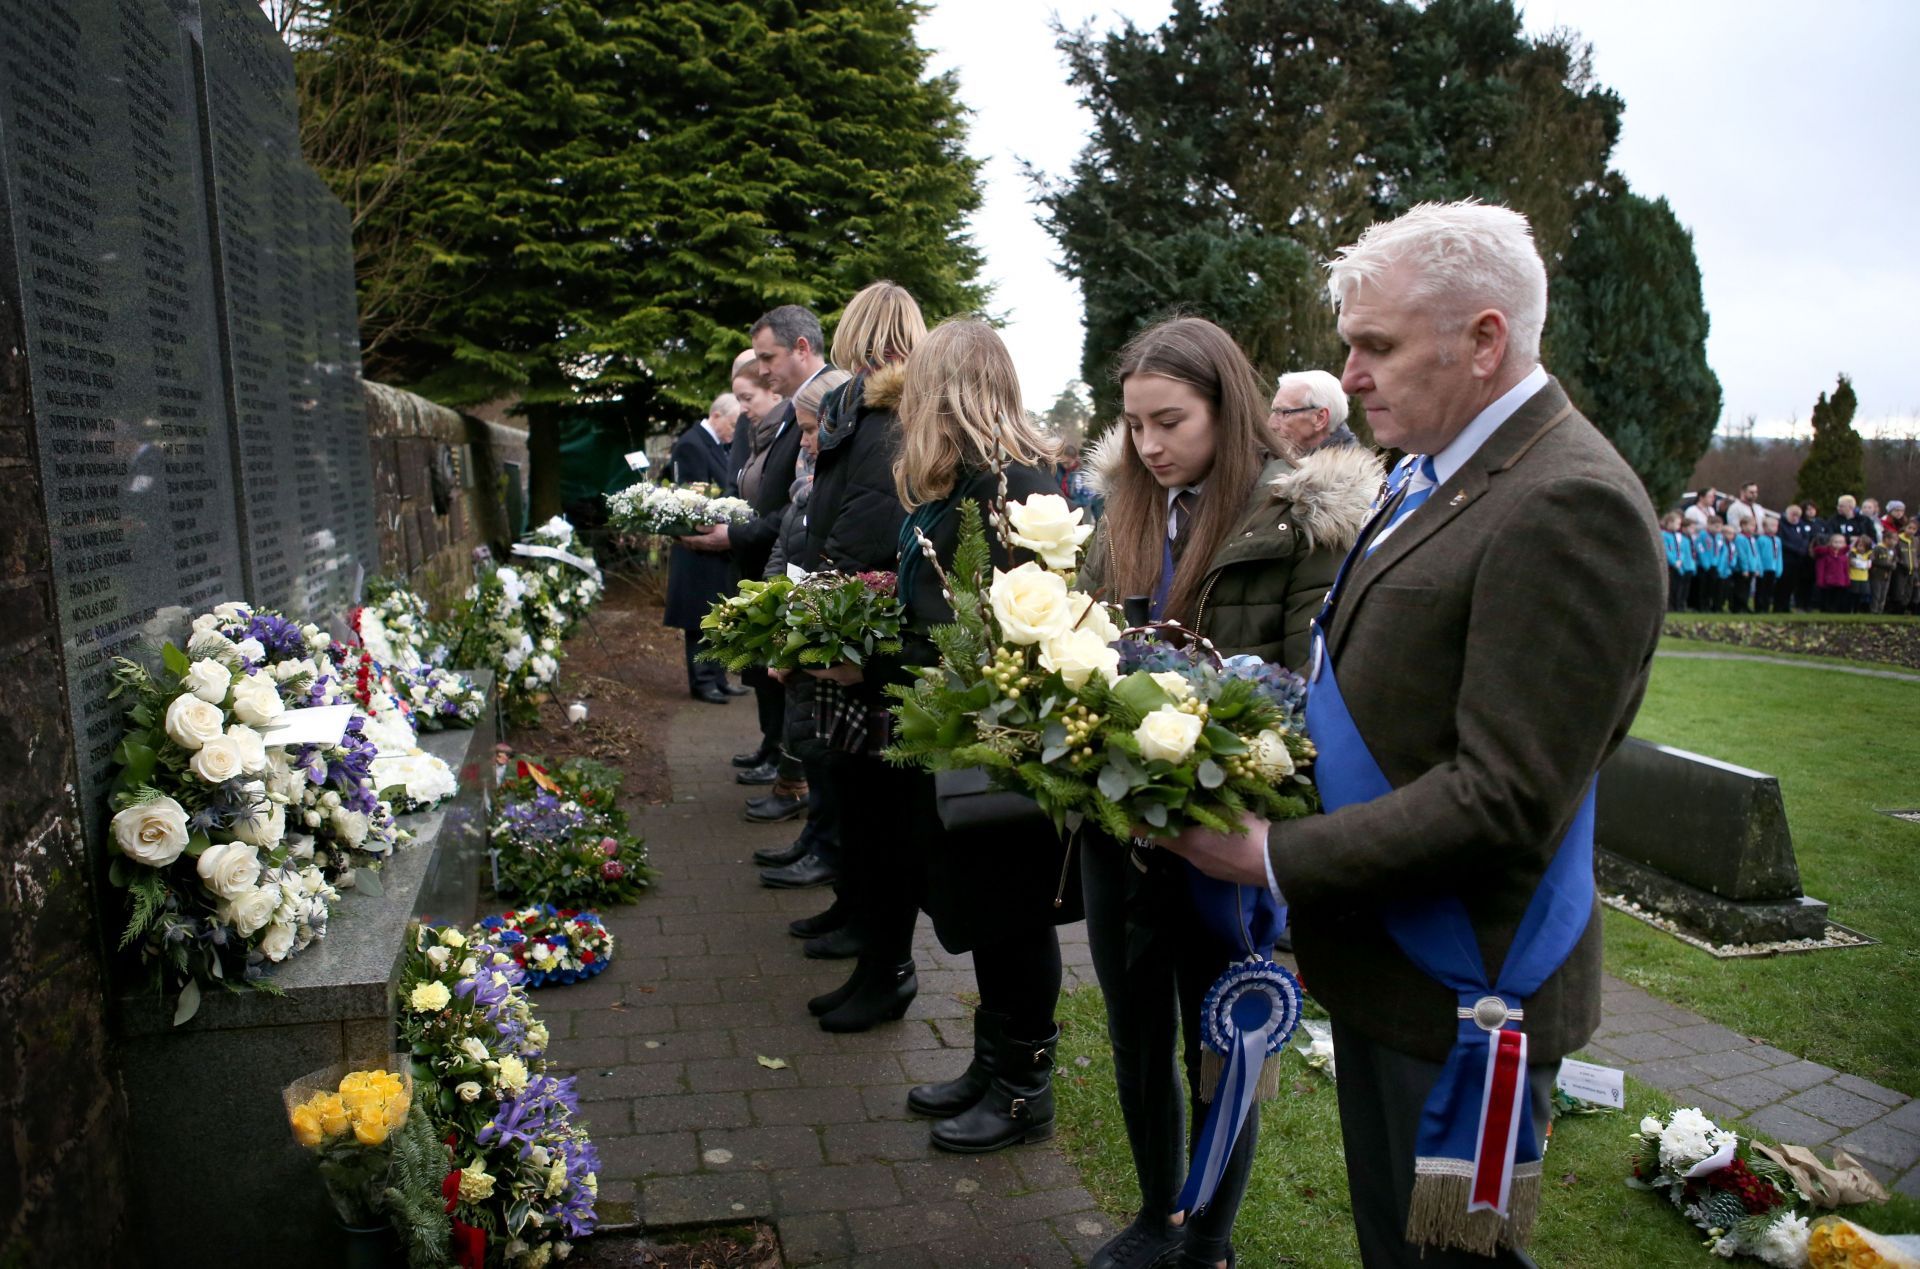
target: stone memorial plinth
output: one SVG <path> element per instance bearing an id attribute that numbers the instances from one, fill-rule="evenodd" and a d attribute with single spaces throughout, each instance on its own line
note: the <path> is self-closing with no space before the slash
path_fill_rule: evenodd
<path id="1" fill-rule="evenodd" d="M 1600 770 L 1596 812 L 1596 872 L 1600 883 L 1715 943 L 1748 943 L 1824 937 L 1828 905 L 1804 895 L 1777 778 L 1681 750 L 1629 738 Z"/>
<path id="2" fill-rule="evenodd" d="M 140 1185 L 130 1197 L 132 1223 L 149 1246 L 190 1249 L 194 1264 L 252 1264 L 262 1257 L 294 1264 L 338 1263 L 337 1232 L 313 1161 L 291 1139 L 279 1094 L 288 1083 L 314 1069 L 391 1050 L 405 930 L 411 918 L 466 925 L 476 917 L 493 775 L 493 727 L 490 713 L 478 728 L 424 734 L 420 745 L 456 767 L 460 794 L 435 810 L 400 818 L 416 839 L 385 865 L 383 898 L 348 890 L 333 908 L 327 937 L 271 972 L 284 995 L 207 993 L 197 1014 L 183 1026 L 171 1026 L 171 1002 L 145 993 L 120 1000 L 133 1175 L 148 1178 L 198 1178 L 194 1183 Z M 490 691 L 492 676 L 480 671 L 473 677 Z"/>

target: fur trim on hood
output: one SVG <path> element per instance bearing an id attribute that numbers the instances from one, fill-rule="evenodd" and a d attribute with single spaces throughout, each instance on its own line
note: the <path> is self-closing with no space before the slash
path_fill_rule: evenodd
<path id="1" fill-rule="evenodd" d="M 1381 461 L 1362 445 L 1323 446 L 1303 457 L 1292 470 L 1285 471 L 1268 483 L 1273 499 L 1292 503 L 1295 525 L 1310 547 L 1345 551 L 1353 545 L 1366 523 L 1373 502 L 1385 477 Z"/>
<path id="2" fill-rule="evenodd" d="M 863 403 L 869 409 L 897 409 L 901 397 L 906 369 L 905 361 L 890 363 L 877 370 L 871 372 L 864 378 Z"/>
<path id="3" fill-rule="evenodd" d="M 1131 450 L 1123 424 L 1115 424 L 1104 431 L 1083 451 L 1081 466 L 1089 487 L 1095 495 L 1104 498 L 1109 491 L 1113 480 L 1123 464 L 1131 460 Z"/>

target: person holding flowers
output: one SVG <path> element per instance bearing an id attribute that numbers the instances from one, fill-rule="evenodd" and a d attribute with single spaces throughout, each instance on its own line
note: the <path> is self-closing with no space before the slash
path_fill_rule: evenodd
<path id="1" fill-rule="evenodd" d="M 952 952 L 971 951 L 980 994 L 973 1061 L 956 1080 L 913 1088 L 909 1108 L 934 1119 L 932 1143 L 948 1150 L 978 1154 L 1048 1137 L 1054 1131 L 1051 1068 L 1059 1031 L 1053 1017 L 1063 974 L 1055 924 L 1080 919 L 1076 897 L 1065 892 L 1067 849 L 1048 821 L 1036 814 L 1019 829 L 947 832 L 936 808 L 935 777 L 922 767 L 879 765 L 863 781 L 868 811 L 845 822 L 849 848 L 872 833 L 870 847 L 885 858 L 885 904 L 873 910 L 869 950 L 863 958 L 867 994 L 886 984 L 885 969 L 906 959 L 919 902 L 924 903 L 943 946 Z M 955 618 L 940 573 L 952 565 L 968 503 L 980 509 L 1026 500 L 1026 508 L 1008 508 L 1014 537 L 1036 552 L 1065 535 L 1088 532 L 1057 492 L 1056 449 L 1027 421 L 1011 356 L 997 334 L 982 321 L 947 321 L 923 339 L 908 362 L 901 393 L 901 445 L 893 467 L 894 489 L 909 515 L 898 536 L 898 593 L 905 612 L 900 653 L 871 658 L 864 688 L 913 682 L 916 667 L 940 663 L 931 632 Z M 992 536 L 995 568 L 1013 570 L 1010 549 Z"/>
<path id="2" fill-rule="evenodd" d="M 1267 398 L 1248 359 L 1225 331 L 1204 319 L 1185 317 L 1159 323 L 1136 336 L 1121 353 L 1116 370 L 1124 400 L 1123 425 L 1101 441 L 1089 461 L 1107 511 L 1077 580 L 1080 589 L 1115 602 L 1148 595 L 1153 619 L 1174 620 L 1211 641 L 1222 655 L 1248 654 L 1298 670 L 1306 664 L 1310 620 L 1362 525 L 1382 475 L 1378 461 L 1359 447 L 1332 447 L 1262 465 Z M 1228 966 L 1244 955 L 1200 921 L 1176 856 L 1088 830 L 1081 858 L 1090 947 L 1107 1006 L 1119 1094 L 1143 1200 L 1137 1220 L 1097 1252 L 1091 1263 L 1101 1269 L 1141 1269 L 1163 1263 L 1212 1266 L 1231 1263 L 1230 1235 L 1257 1143 L 1257 1115 L 1243 1129 L 1210 1206 L 1180 1227 L 1171 1222 L 1188 1161 L 1186 1124 L 1203 1118 L 1199 1018 L 1203 995 Z M 1182 1093 L 1175 1044 L 1184 1060 L 1187 1090 Z"/>

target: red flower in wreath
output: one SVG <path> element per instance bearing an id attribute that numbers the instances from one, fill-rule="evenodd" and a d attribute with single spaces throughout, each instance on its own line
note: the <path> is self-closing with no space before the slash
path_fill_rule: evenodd
<path id="1" fill-rule="evenodd" d="M 445 1211 L 449 1214 L 453 1212 L 458 1200 L 459 1187 L 463 1173 L 462 1169 L 455 1169 L 449 1173 L 443 1181 L 441 1189 L 442 1196 L 445 1201 Z"/>
<path id="2" fill-rule="evenodd" d="M 485 1269 L 487 1236 L 484 1230 L 464 1223 L 456 1218 L 452 1222 L 452 1243 L 455 1259 L 462 1269 Z"/>

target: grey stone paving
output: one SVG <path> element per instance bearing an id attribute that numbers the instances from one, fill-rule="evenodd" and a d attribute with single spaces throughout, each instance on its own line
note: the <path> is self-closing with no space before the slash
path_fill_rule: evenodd
<path id="1" fill-rule="evenodd" d="M 1920 683 L 1920 674 L 1845 665 L 1824 664 L 1817 661 L 1746 653 L 1695 650 L 1661 649 L 1655 655 L 1665 658 L 1719 660 L 1753 662 L 1844 673 L 1860 676 L 1916 683 Z"/>
<path id="2" fill-rule="evenodd" d="M 619 943 L 612 967 L 589 983 L 540 993 L 556 1066 L 577 1074 L 583 1109 L 602 1155 L 599 1210 L 604 1224 L 638 1221 L 651 1228 L 764 1220 L 776 1226 L 789 1265 L 892 1268 L 1078 1265 L 1115 1230 L 1051 1142 L 978 1157 L 949 1155 L 928 1145 L 927 1124 L 904 1109 L 910 1084 L 957 1075 L 971 1055 L 971 959 L 940 950 L 924 920 L 915 942 L 921 992 L 905 1020 L 861 1035 L 828 1036 L 807 1015 L 804 1001 L 843 982 L 851 963 L 807 961 L 785 924 L 826 906 L 828 891 L 776 892 L 760 887 L 750 852 L 790 841 L 800 825 L 753 826 L 739 814 L 745 798 L 765 791 L 736 785 L 727 759 L 756 740 L 750 697 L 723 708 L 690 701 L 674 722 L 669 758 L 675 801 L 635 816 L 660 876 L 652 896 L 605 916 Z M 1068 988 L 1093 980 L 1083 925 L 1061 930 Z M 785 1069 L 768 1069 L 759 1056 L 784 1060 Z"/>
<path id="3" fill-rule="evenodd" d="M 1602 1024 L 1582 1056 L 1618 1068 L 1717 1119 L 1736 1119 L 1781 1141 L 1829 1150 L 1846 1149 L 1898 1193 L 1920 1198 L 1920 1105 L 1904 1094 L 1754 1041 L 1609 976 L 1605 980 Z"/>
<path id="4" fill-rule="evenodd" d="M 765 1220 L 776 1226 L 788 1264 L 799 1266 L 962 1269 L 1078 1265 L 1115 1230 L 1051 1142 L 975 1158 L 937 1152 L 903 1103 L 910 1084 L 957 1074 L 971 1052 L 971 958 L 944 953 L 924 921 L 915 941 L 921 991 L 906 1020 L 855 1036 L 827 1036 L 808 1017 L 803 1001 L 842 982 L 848 963 L 806 961 L 785 922 L 825 906 L 825 891 L 777 892 L 761 888 L 749 859 L 752 850 L 789 841 L 799 825 L 752 826 L 739 813 L 748 789 L 734 783 L 727 757 L 754 742 L 751 699 L 723 708 L 689 702 L 674 724 L 669 757 L 675 801 L 637 816 L 660 877 L 653 895 L 606 918 L 620 942 L 612 967 L 590 983 L 540 993 L 556 1066 L 574 1072 L 601 1155 L 600 1210 L 603 1223 L 638 1221 L 652 1228 Z M 1851 1152 L 1898 1192 L 1920 1198 L 1920 1102 L 1748 1038 L 1609 977 L 1605 985 L 1603 1024 L 1583 1056 L 1618 1067 L 1717 1118 L 1739 1119 L 1784 1141 Z M 1068 989 L 1093 981 L 1083 926 L 1062 929 Z M 761 1055 L 785 1061 L 784 1070 L 761 1065 Z"/>

